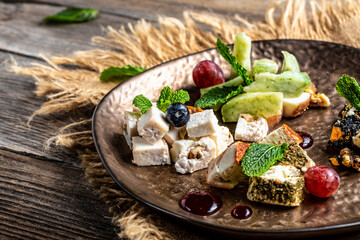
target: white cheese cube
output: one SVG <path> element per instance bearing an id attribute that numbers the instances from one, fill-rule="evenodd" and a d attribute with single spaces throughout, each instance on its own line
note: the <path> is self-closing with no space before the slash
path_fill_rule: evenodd
<path id="1" fill-rule="evenodd" d="M 216 149 L 216 144 L 211 138 L 207 137 L 202 137 L 199 141 L 187 140 L 179 140 L 174 142 L 173 146 L 170 151 L 171 157 L 175 163 L 175 167 L 176 171 L 182 174 L 191 173 L 198 170 L 203 169 L 207 167 L 209 162 L 215 157 Z"/>
<path id="2" fill-rule="evenodd" d="M 218 125 L 218 121 L 213 111 L 214 110 L 206 110 L 202 112 L 198 112 L 190 115 L 190 118 L 186 126 L 186 129 L 189 137 L 192 138 L 207 136 L 216 132 Z"/>
<path id="3" fill-rule="evenodd" d="M 146 113 L 141 116 L 138 121 L 137 128 L 139 135 L 141 136 L 150 143 L 153 144 L 164 137 L 164 136 L 169 130 L 169 125 L 166 121 L 165 118 L 165 114 L 159 110 L 156 106 L 153 106 L 148 109 Z"/>
<path id="4" fill-rule="evenodd" d="M 164 136 L 164 138 L 169 145 L 172 146 L 175 141 L 180 140 L 180 132 L 182 129 L 183 128 L 185 128 L 185 126 L 181 128 L 175 128 L 177 127 L 170 126 L 169 130 Z"/>
<path id="5" fill-rule="evenodd" d="M 123 126 L 123 133 L 127 143 L 129 146 L 131 150 L 132 148 L 132 137 L 137 136 L 139 135 L 137 129 L 137 122 L 141 115 L 140 113 L 135 113 L 126 111 L 125 114 L 125 120 Z"/>
<path id="6" fill-rule="evenodd" d="M 140 137 L 134 137 L 132 138 L 133 146 L 133 163 L 139 166 L 163 165 L 170 165 L 171 163 L 170 159 L 168 146 L 165 141 L 161 139 L 153 144 L 151 144 L 147 141 L 144 139 Z"/>
<path id="7" fill-rule="evenodd" d="M 257 142 L 261 141 L 264 137 L 266 137 L 268 130 L 268 125 L 267 120 L 262 117 L 257 118 L 249 114 L 241 114 L 239 117 L 236 127 L 235 134 L 235 139 L 238 140 L 253 142 Z"/>
<path id="8" fill-rule="evenodd" d="M 232 135 L 227 127 L 223 126 L 218 126 L 216 132 L 208 136 L 215 142 L 216 146 L 216 156 L 217 156 L 225 150 L 230 144 L 234 142 Z"/>

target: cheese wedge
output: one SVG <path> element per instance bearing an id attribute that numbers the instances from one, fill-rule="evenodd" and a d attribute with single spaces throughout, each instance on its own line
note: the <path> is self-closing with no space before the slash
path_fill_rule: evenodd
<path id="1" fill-rule="evenodd" d="M 283 116 L 286 117 L 295 117 L 300 115 L 305 112 L 309 105 L 310 101 L 310 94 L 306 92 L 303 92 L 299 97 L 293 98 L 284 98 L 283 101 Z"/>

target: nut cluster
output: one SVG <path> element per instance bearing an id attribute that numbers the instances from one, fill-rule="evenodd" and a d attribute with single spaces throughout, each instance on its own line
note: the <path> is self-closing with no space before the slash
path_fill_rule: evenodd
<path id="1" fill-rule="evenodd" d="M 360 156 L 357 155 L 352 151 L 348 148 L 344 148 L 340 151 L 340 155 L 339 155 L 336 157 L 330 158 L 330 162 L 335 166 L 339 166 L 340 164 L 340 163 L 346 167 L 351 167 L 360 172 Z"/>

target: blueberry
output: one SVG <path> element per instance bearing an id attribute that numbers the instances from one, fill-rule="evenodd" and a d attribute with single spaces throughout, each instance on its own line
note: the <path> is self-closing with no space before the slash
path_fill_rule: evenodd
<path id="1" fill-rule="evenodd" d="M 180 103 L 173 103 L 167 108 L 166 115 L 166 119 L 172 126 L 177 127 L 181 127 L 183 126 L 189 121 L 190 115 L 188 108 L 184 104 Z"/>

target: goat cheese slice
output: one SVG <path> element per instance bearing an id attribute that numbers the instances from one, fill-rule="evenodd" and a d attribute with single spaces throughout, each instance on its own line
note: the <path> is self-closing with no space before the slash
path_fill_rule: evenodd
<path id="1" fill-rule="evenodd" d="M 208 136 L 215 142 L 216 146 L 216 156 L 217 156 L 223 152 L 230 144 L 234 142 L 234 140 L 230 131 L 227 127 L 223 126 L 218 126 L 216 132 Z"/>
<path id="2" fill-rule="evenodd" d="M 207 137 L 202 137 L 199 141 L 187 140 L 181 140 L 175 141 L 170 151 L 172 161 L 175 162 L 175 167 L 176 171 L 182 174 L 188 173 L 192 173 L 195 171 L 202 169 L 207 168 L 209 162 L 215 157 L 216 149 L 216 144 L 211 138 Z"/>
<path id="3" fill-rule="evenodd" d="M 165 114 L 155 106 L 153 106 L 149 108 L 147 112 L 140 117 L 138 121 L 137 128 L 139 135 L 141 136 L 150 143 L 154 144 L 158 141 L 163 138 L 165 134 L 169 131 L 169 125 L 166 121 L 165 118 Z"/>
<path id="4" fill-rule="evenodd" d="M 258 142 L 262 140 L 267 134 L 269 127 L 268 129 L 268 124 L 266 119 L 262 117 L 255 117 L 249 114 L 240 114 L 236 127 L 235 134 L 235 139 L 237 140 L 253 142 Z"/>
<path id="5" fill-rule="evenodd" d="M 125 139 L 130 148 L 131 150 L 132 148 L 132 137 L 137 136 L 139 135 L 137 129 L 137 122 L 141 115 L 140 113 L 135 113 L 126 111 L 125 114 L 125 120 L 123 124 L 123 131 Z"/>
<path id="6" fill-rule="evenodd" d="M 281 127 L 273 131 L 262 140 L 261 143 L 266 144 L 273 144 L 279 146 L 280 146 L 284 143 L 285 143 L 289 144 L 287 145 L 300 144 L 303 140 L 300 135 L 291 129 L 288 125 L 284 124 Z"/>
<path id="7" fill-rule="evenodd" d="M 196 138 L 210 135 L 215 133 L 218 127 L 218 121 L 213 111 L 214 110 L 206 110 L 202 112 L 198 112 L 190 115 L 190 118 L 186 126 L 187 134 L 188 132 L 188 137 L 192 138 Z"/>
<path id="8" fill-rule="evenodd" d="M 238 141 L 229 146 L 227 149 L 216 158 L 209 163 L 207 177 L 207 182 L 210 186 L 215 187 L 227 189 L 232 189 L 241 182 L 246 183 L 248 182 L 248 177 L 243 173 L 241 165 L 241 159 L 237 160 L 238 152 L 243 152 L 242 156 L 246 151 L 246 150 L 250 145 L 249 143 L 245 143 Z"/>
<path id="9" fill-rule="evenodd" d="M 139 166 L 163 165 L 169 165 L 171 164 L 168 146 L 166 142 L 162 139 L 159 140 L 153 144 L 151 144 L 143 138 L 138 136 L 132 138 L 133 146 L 133 163 Z"/>

